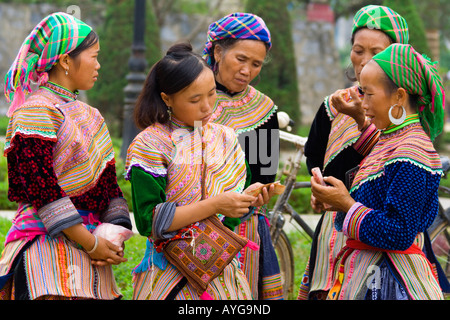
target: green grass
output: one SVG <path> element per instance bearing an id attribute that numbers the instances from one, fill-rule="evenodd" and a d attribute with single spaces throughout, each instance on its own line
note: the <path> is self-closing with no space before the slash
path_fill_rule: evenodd
<path id="1" fill-rule="evenodd" d="M 0 116 L 0 136 L 5 136 L 7 127 L 9 120 L 10 119 L 6 116 Z"/>
<path id="2" fill-rule="evenodd" d="M 310 253 L 311 243 L 311 239 L 304 235 L 299 232 L 292 231 L 287 234 L 292 247 L 292 249 L 294 256 L 294 286 L 292 294 L 289 296 L 288 300 L 294 300 L 297 298 L 298 292 L 304 273 L 308 260 Z"/>
<path id="3" fill-rule="evenodd" d="M 136 234 L 127 241 L 125 243 L 125 257 L 128 261 L 112 267 L 118 287 L 123 295 L 122 299 L 127 300 L 131 300 L 133 292 L 132 281 L 132 270 L 138 265 L 142 258 L 144 254 L 146 246 L 146 242 L 147 238 Z"/>

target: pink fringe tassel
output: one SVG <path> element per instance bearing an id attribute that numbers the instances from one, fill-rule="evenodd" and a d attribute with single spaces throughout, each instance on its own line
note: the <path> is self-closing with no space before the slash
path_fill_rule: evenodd
<path id="1" fill-rule="evenodd" d="M 248 247 L 250 250 L 257 251 L 259 250 L 259 245 L 254 242 L 250 240 L 249 240 L 245 247 Z"/>
<path id="2" fill-rule="evenodd" d="M 212 296 L 206 291 L 200 296 L 201 301 L 202 300 L 214 300 Z"/>
<path id="3" fill-rule="evenodd" d="M 13 100 L 7 112 L 7 116 L 10 117 L 11 117 L 14 111 L 21 105 L 25 102 L 25 95 L 23 91 L 22 87 L 18 87 L 15 92 Z"/>

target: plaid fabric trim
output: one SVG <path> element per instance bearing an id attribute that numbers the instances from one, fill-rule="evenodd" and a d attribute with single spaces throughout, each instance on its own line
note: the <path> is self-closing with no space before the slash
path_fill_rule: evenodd
<path id="1" fill-rule="evenodd" d="M 51 237 L 56 237 L 63 230 L 69 227 L 83 222 L 83 221 L 77 210 L 71 201 L 69 197 L 65 197 L 50 203 L 38 210 L 38 214 Z"/>

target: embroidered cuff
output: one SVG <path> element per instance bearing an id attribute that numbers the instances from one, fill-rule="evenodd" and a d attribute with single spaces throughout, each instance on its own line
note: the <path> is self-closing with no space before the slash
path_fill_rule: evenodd
<path id="1" fill-rule="evenodd" d="M 358 140 L 353 144 L 353 148 L 360 154 L 365 157 L 371 150 L 378 140 L 379 139 L 380 131 L 376 128 L 374 124 L 370 124 L 361 134 Z"/>
<path id="2" fill-rule="evenodd" d="M 171 226 L 175 214 L 176 206 L 174 203 L 166 202 L 157 205 L 154 209 L 152 231 L 152 235 L 155 240 L 167 240 L 172 238 L 178 233 L 175 231 L 171 232 L 167 232 L 167 229 Z"/>
<path id="3" fill-rule="evenodd" d="M 121 225 L 131 230 L 132 226 L 130 218 L 129 210 L 127 202 L 124 198 L 116 198 L 111 200 L 109 205 L 107 209 L 101 214 L 100 219 L 103 222 L 119 225 Z"/>
<path id="4" fill-rule="evenodd" d="M 342 230 L 345 235 L 350 238 L 354 239 L 359 240 L 359 231 L 361 223 L 364 218 L 372 209 L 366 207 L 357 201 L 350 209 L 346 215 L 344 221 Z"/>
<path id="5" fill-rule="evenodd" d="M 64 197 L 48 204 L 39 209 L 37 213 L 46 228 L 48 233 L 51 237 L 55 237 L 59 235 L 61 231 L 67 228 L 83 222 L 81 217 L 69 197 Z"/>

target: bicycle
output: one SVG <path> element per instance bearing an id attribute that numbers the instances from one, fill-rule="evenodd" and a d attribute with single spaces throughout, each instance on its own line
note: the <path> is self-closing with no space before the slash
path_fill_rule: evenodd
<path id="1" fill-rule="evenodd" d="M 314 232 L 307 223 L 294 208 L 290 205 L 288 201 L 293 190 L 301 188 L 311 188 L 311 182 L 301 182 L 297 181 L 297 175 L 300 169 L 305 145 L 307 138 L 301 137 L 282 130 L 280 130 L 280 140 L 286 141 L 295 145 L 297 150 L 293 158 L 290 156 L 281 172 L 280 183 L 286 186 L 284 192 L 278 196 L 274 207 L 269 211 L 268 216 L 272 241 L 279 261 L 281 277 L 284 290 L 284 298 L 287 299 L 294 289 L 294 257 L 291 244 L 287 235 L 283 228 L 286 222 L 283 214 L 288 214 L 305 232 L 312 240 Z M 286 176 L 283 182 L 282 176 Z"/>
<path id="2" fill-rule="evenodd" d="M 295 221 L 312 240 L 314 232 L 307 223 L 295 209 L 288 203 L 293 190 L 301 188 L 310 188 L 312 184 L 308 181 L 297 181 L 297 175 L 300 169 L 304 152 L 304 148 L 307 138 L 292 134 L 286 131 L 280 130 L 280 140 L 286 141 L 292 143 L 297 148 L 294 156 L 289 157 L 278 178 L 285 187 L 283 194 L 279 195 L 273 208 L 268 211 L 268 217 L 270 224 L 270 231 L 274 247 L 278 258 L 284 293 L 284 298 L 287 299 L 294 290 L 294 257 L 291 243 L 286 233 L 283 229 L 286 222 L 284 215 L 290 216 L 291 220 Z M 445 209 L 442 205 L 440 200 L 440 207 L 439 212 L 433 223 L 428 230 L 435 254 L 447 277 L 450 279 L 450 207 Z M 443 165 L 444 177 L 445 179 L 450 168 L 450 159 L 447 157 L 441 157 L 441 161 Z M 450 195 L 450 188 L 443 186 L 439 186 L 439 190 Z M 281 180 L 284 175 L 285 177 L 284 181 Z"/>

